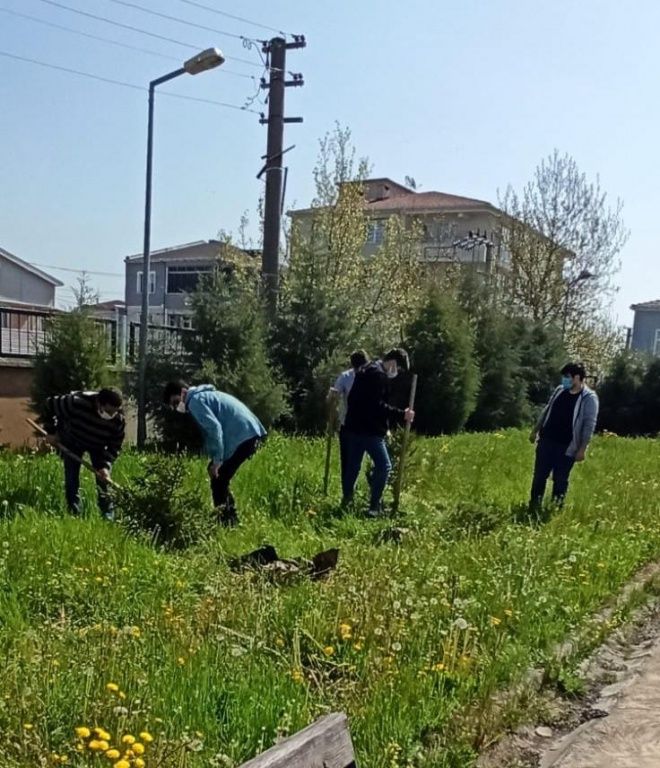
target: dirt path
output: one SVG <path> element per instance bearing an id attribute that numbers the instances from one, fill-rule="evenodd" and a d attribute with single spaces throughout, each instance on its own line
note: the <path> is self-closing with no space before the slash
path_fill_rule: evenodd
<path id="1" fill-rule="evenodd" d="M 660 639 L 644 643 L 629 654 L 625 660 L 626 673 L 621 681 L 608 686 L 602 690 L 600 700 L 594 703 L 594 707 L 609 713 L 607 717 L 590 720 L 545 750 L 538 768 L 660 768 Z"/>

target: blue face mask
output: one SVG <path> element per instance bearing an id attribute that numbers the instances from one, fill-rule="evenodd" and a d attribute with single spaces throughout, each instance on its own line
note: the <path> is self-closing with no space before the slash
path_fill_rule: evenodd
<path id="1" fill-rule="evenodd" d="M 564 390 L 569 390 L 572 388 L 573 384 L 572 378 L 568 376 L 562 376 L 561 383 Z"/>

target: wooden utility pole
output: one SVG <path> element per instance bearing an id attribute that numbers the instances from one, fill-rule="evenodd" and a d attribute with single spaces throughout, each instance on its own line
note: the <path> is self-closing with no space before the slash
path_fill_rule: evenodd
<path id="1" fill-rule="evenodd" d="M 265 55 L 269 73 L 269 80 L 262 82 L 262 87 L 269 90 L 268 103 L 268 118 L 262 115 L 260 122 L 268 125 L 267 146 L 264 170 L 266 175 L 262 266 L 262 278 L 264 283 L 269 311 L 273 317 L 276 311 L 279 279 L 279 254 L 282 208 L 283 202 L 283 168 L 282 164 L 284 123 L 302 123 L 302 117 L 284 118 L 284 96 L 286 87 L 298 87 L 304 84 L 303 76 L 295 73 L 290 80 L 286 80 L 286 50 L 305 47 L 306 43 L 304 36 L 294 36 L 293 41 L 288 43 L 283 37 L 276 37 L 264 43 L 262 49 Z"/>

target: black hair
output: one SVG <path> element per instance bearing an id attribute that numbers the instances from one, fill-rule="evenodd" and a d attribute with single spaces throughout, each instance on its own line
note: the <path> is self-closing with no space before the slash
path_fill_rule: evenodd
<path id="1" fill-rule="evenodd" d="M 356 369 L 361 367 L 366 364 L 369 360 L 367 353 L 363 349 L 359 349 L 352 352 L 350 356 L 350 362 L 352 367 Z"/>
<path id="2" fill-rule="evenodd" d="M 123 401 L 122 393 L 117 388 L 102 388 L 97 394 L 97 400 L 99 405 L 103 406 L 107 405 L 118 409 L 122 407 Z"/>
<path id="3" fill-rule="evenodd" d="M 177 380 L 173 380 L 167 383 L 164 389 L 163 394 L 163 401 L 168 405 L 172 396 L 180 395 L 182 389 L 188 389 L 188 385 L 184 380 L 179 379 Z"/>
<path id="4" fill-rule="evenodd" d="M 397 364 L 403 371 L 408 372 L 410 368 L 409 356 L 406 350 L 402 348 L 393 348 L 385 354 L 383 361 L 386 362 L 392 360 L 396 361 Z"/>
<path id="5" fill-rule="evenodd" d="M 586 370 L 584 364 L 580 362 L 570 362 L 565 365 L 561 370 L 561 374 L 564 376 L 579 376 L 583 382 L 586 377 Z"/>

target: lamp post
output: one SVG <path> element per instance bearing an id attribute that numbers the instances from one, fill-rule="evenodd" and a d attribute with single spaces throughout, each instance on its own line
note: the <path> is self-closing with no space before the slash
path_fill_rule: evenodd
<path id="1" fill-rule="evenodd" d="M 146 182 L 144 232 L 141 315 L 140 319 L 138 373 L 138 413 L 137 440 L 138 448 L 143 449 L 146 439 L 146 375 L 148 336 L 150 249 L 152 180 L 154 96 L 156 87 L 183 74 L 195 75 L 219 66 L 225 61 L 224 57 L 220 50 L 210 47 L 185 62 L 182 67 L 154 80 L 149 83 Z"/>
<path id="2" fill-rule="evenodd" d="M 562 341 L 565 340 L 569 306 L 569 301 L 572 290 L 578 283 L 597 277 L 587 269 L 583 269 L 573 280 L 568 282 L 566 288 L 564 307 L 562 322 Z"/>

